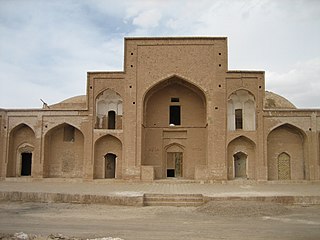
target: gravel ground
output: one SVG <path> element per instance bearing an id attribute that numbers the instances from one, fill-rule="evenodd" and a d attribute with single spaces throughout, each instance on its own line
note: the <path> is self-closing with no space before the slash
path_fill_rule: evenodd
<path id="1" fill-rule="evenodd" d="M 247 202 L 249 201 L 211 201 L 197 208 L 196 211 L 207 214 L 215 216 L 236 217 L 245 217 L 268 216 L 275 216 L 289 214 L 291 213 L 291 210 L 283 205 L 274 203 L 261 202 L 253 201 Z"/>

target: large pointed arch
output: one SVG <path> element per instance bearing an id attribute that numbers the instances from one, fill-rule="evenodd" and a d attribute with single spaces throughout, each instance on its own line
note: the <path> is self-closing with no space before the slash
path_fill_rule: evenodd
<path id="1" fill-rule="evenodd" d="M 44 177 L 55 178 L 81 178 L 83 175 L 84 146 L 84 137 L 83 133 L 79 129 L 72 125 L 67 123 L 62 123 L 52 128 L 45 134 L 44 149 L 44 162 L 43 166 L 44 168 Z"/>
<path id="2" fill-rule="evenodd" d="M 7 172 L 6 177 L 16 177 L 21 176 L 21 171 L 22 157 L 24 152 L 27 152 L 33 155 L 30 160 L 31 164 L 34 159 L 34 154 L 33 153 L 36 139 L 35 138 L 35 134 L 32 128 L 28 124 L 22 123 L 13 128 L 10 132 L 9 137 L 9 150 L 7 166 Z M 27 175 L 32 176 L 32 169 L 30 169 L 30 174 Z"/>
<path id="3" fill-rule="evenodd" d="M 279 171 L 278 158 L 281 153 L 287 153 L 290 157 L 290 163 L 291 167 L 290 179 L 295 180 L 301 180 L 306 178 L 305 150 L 307 145 L 306 136 L 303 130 L 291 124 L 286 123 L 276 127 L 269 132 L 267 139 L 267 154 L 268 176 L 268 180 L 279 180 Z"/>
<path id="4" fill-rule="evenodd" d="M 193 179 L 195 175 L 195 171 L 196 165 L 202 165 L 206 163 L 206 159 L 207 123 L 207 101 L 205 91 L 194 83 L 177 75 L 173 75 L 168 78 L 161 80 L 149 88 L 146 92 L 143 99 L 142 152 L 142 165 L 153 166 L 155 170 L 155 178 L 167 178 L 168 153 L 164 147 L 172 143 L 178 143 L 186 146 L 183 156 L 183 172 L 182 176 L 185 178 Z M 182 154 L 177 152 L 177 155 Z"/>
<path id="5" fill-rule="evenodd" d="M 97 139 L 94 145 L 94 178 L 97 179 L 110 178 L 108 175 L 108 161 L 110 161 L 110 155 L 113 159 L 114 163 L 114 178 L 122 178 L 122 144 L 121 140 L 114 136 L 109 134 L 107 134 Z"/>

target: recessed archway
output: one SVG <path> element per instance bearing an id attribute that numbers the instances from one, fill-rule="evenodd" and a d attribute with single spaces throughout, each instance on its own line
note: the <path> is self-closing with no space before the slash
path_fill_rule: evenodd
<path id="1" fill-rule="evenodd" d="M 122 108 L 123 102 L 122 97 L 118 93 L 113 90 L 109 89 L 107 89 L 103 91 L 96 97 L 96 121 L 95 128 L 99 128 L 99 129 L 103 128 L 108 129 L 122 129 L 122 116 L 123 112 Z"/>
<path id="2" fill-rule="evenodd" d="M 44 147 L 45 151 L 44 164 L 44 177 L 53 178 L 81 178 L 83 174 L 84 137 L 81 131 L 75 127 L 67 123 L 63 123 L 51 129 L 46 133 L 45 138 L 45 142 Z"/>
<path id="3" fill-rule="evenodd" d="M 228 131 L 239 130 L 254 131 L 256 128 L 256 115 L 255 110 L 256 112 L 255 100 L 254 95 L 250 92 L 244 89 L 240 89 L 231 94 L 228 99 Z"/>
<path id="4" fill-rule="evenodd" d="M 29 126 L 25 124 L 20 124 L 11 130 L 9 138 L 9 155 L 7 167 L 7 172 L 6 177 L 18 177 L 22 175 L 21 169 L 23 164 L 22 160 L 22 153 L 29 153 L 31 158 L 26 161 L 30 162 L 28 173 L 28 176 L 32 176 L 32 162 L 34 158 L 32 154 L 34 149 L 35 141 L 35 134 L 33 130 Z"/>
<path id="5" fill-rule="evenodd" d="M 305 139 L 305 135 L 302 130 L 290 124 L 284 124 L 272 130 L 269 134 L 267 138 L 267 154 L 268 176 L 269 180 L 279 180 L 279 157 L 282 153 L 286 153 L 290 158 L 290 179 L 295 180 L 301 180 L 305 179 L 306 171 L 304 155 L 304 151 L 306 142 Z"/>
<path id="6" fill-rule="evenodd" d="M 184 127 L 190 127 L 205 126 L 206 122 L 206 98 L 204 92 L 199 88 L 193 84 L 177 76 L 173 76 L 158 83 L 148 90 L 144 98 L 143 122 L 146 127 L 169 127 L 170 123 L 170 113 L 175 112 L 171 114 L 177 118 L 177 111 L 170 110 L 171 107 L 179 108 L 179 126 Z"/>
<path id="7" fill-rule="evenodd" d="M 155 178 L 164 178 L 171 176 L 193 179 L 195 175 L 195 171 L 196 165 L 202 165 L 206 164 L 207 128 L 207 107 L 206 96 L 203 90 L 195 84 L 178 76 L 174 76 L 163 80 L 154 85 L 145 93 L 143 102 L 142 147 L 142 157 L 141 164 L 147 166 L 153 166 L 155 170 Z M 182 155 L 180 152 L 173 153 L 167 153 L 164 147 L 173 143 L 178 143 L 187 147 Z M 175 166 L 176 162 L 181 162 Z M 167 165 L 172 166 L 167 169 Z M 181 167 L 181 171 L 177 171 Z"/>
<path id="8" fill-rule="evenodd" d="M 96 140 L 94 147 L 94 179 L 115 178 L 121 178 L 122 174 L 121 170 L 122 168 L 122 144 L 120 140 L 114 136 L 110 135 L 106 135 Z"/>
<path id="9" fill-rule="evenodd" d="M 290 180 L 291 178 L 291 171 L 290 156 L 286 153 L 282 152 L 284 153 L 279 154 L 278 159 L 277 165 L 278 169 L 278 179 L 281 180 Z"/>
<path id="10" fill-rule="evenodd" d="M 228 153 L 227 157 L 228 169 L 228 179 L 242 178 L 255 179 L 255 158 L 256 154 L 255 153 L 256 145 L 253 141 L 248 138 L 244 136 L 241 136 L 231 141 L 228 145 Z"/>

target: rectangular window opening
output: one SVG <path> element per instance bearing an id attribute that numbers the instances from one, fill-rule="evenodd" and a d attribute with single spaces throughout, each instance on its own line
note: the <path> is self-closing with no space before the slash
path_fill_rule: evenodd
<path id="1" fill-rule="evenodd" d="M 171 102 L 179 102 L 179 98 L 171 98 Z"/>
<path id="2" fill-rule="evenodd" d="M 235 125 L 236 129 L 243 129 L 243 116 L 242 109 L 236 109 L 235 112 Z"/>
<path id="3" fill-rule="evenodd" d="M 172 125 L 181 125 L 181 111 L 180 106 L 170 106 L 170 117 L 169 124 Z"/>

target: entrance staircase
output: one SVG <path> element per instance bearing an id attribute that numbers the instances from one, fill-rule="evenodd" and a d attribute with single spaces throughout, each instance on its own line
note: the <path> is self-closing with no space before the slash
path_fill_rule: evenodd
<path id="1" fill-rule="evenodd" d="M 203 204 L 204 202 L 203 195 L 201 194 L 144 194 L 144 200 L 143 198 L 144 206 L 171 206 L 186 207 L 199 206 Z"/>

